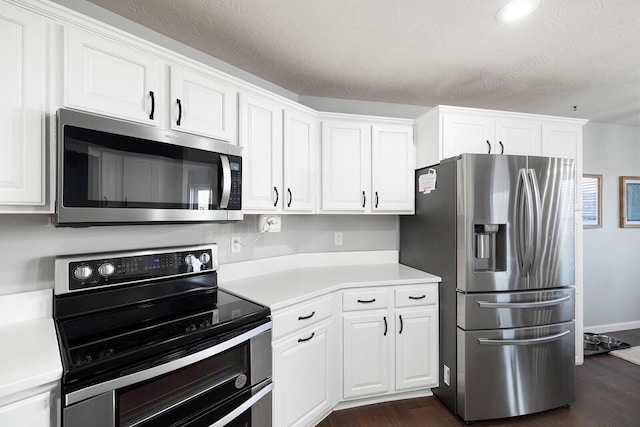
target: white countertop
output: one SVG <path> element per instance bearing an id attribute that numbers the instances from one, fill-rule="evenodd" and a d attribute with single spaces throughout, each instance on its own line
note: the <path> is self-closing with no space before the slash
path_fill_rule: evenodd
<path id="1" fill-rule="evenodd" d="M 0 399 L 23 391 L 59 380 L 62 374 L 62 367 L 55 328 L 51 313 L 52 309 L 52 289 L 38 291 L 12 295 L 0 296 L 0 342 L 2 346 L 0 353 Z"/>
<path id="2" fill-rule="evenodd" d="M 390 285 L 399 285 L 441 282 L 439 277 L 406 266 L 397 263 L 369 264 L 311 267 L 299 266 L 291 269 L 227 281 L 220 281 L 219 286 L 224 289 L 269 307 L 273 311 L 331 292 L 344 288 Z"/>

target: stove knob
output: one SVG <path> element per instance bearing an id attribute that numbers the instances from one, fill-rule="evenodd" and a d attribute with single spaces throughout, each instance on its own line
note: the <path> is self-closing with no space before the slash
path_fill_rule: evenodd
<path id="1" fill-rule="evenodd" d="M 193 254 L 189 254 L 185 256 L 184 262 L 188 265 L 192 265 L 195 263 L 196 259 L 196 258 Z"/>
<path id="2" fill-rule="evenodd" d="M 91 277 L 93 273 L 93 269 L 88 265 L 80 265 L 75 268 L 73 274 L 76 279 L 81 281 L 85 281 Z"/>
<path id="3" fill-rule="evenodd" d="M 202 264 L 206 264 L 211 260 L 211 256 L 207 252 L 203 252 L 199 257 L 199 259 Z"/>
<path id="4" fill-rule="evenodd" d="M 98 268 L 98 274 L 103 277 L 107 278 L 111 276 L 115 273 L 115 267 L 112 263 L 108 262 L 101 264 Z"/>

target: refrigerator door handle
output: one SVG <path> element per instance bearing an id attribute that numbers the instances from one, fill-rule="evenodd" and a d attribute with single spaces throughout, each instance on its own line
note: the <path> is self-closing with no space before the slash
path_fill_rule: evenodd
<path id="1" fill-rule="evenodd" d="M 532 261 L 534 254 L 534 248 L 532 243 L 534 232 L 534 227 L 533 220 L 534 210 L 531 185 L 526 170 L 523 168 L 519 170 L 516 191 L 516 209 L 515 209 L 517 236 L 517 251 L 518 259 L 521 269 L 521 276 L 525 276 L 530 272 Z"/>
<path id="2" fill-rule="evenodd" d="M 521 309 L 534 308 L 545 307 L 559 304 L 570 299 L 570 295 L 565 295 L 559 298 L 545 301 L 518 303 L 499 302 L 479 301 L 478 302 L 479 307 L 484 308 L 514 308 Z"/>
<path id="3" fill-rule="evenodd" d="M 557 334 L 556 334 L 543 337 L 527 339 L 496 339 L 478 338 L 478 343 L 482 345 L 496 345 L 500 346 L 507 345 L 533 345 L 538 344 L 545 343 L 557 340 L 571 332 L 570 330 L 566 330 Z"/>
<path id="4" fill-rule="evenodd" d="M 535 243 L 532 242 L 534 246 L 533 249 L 533 257 L 531 269 L 533 271 L 537 271 L 540 259 L 540 254 L 542 250 L 542 224 L 541 201 L 540 191 L 536 174 L 535 169 L 529 169 L 528 172 L 529 179 L 533 195 L 533 219 L 535 231 L 534 234 Z"/>

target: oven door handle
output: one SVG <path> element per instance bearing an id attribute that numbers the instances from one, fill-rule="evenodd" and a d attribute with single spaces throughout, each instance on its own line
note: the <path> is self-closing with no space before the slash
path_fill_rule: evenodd
<path id="1" fill-rule="evenodd" d="M 263 333 L 272 329 L 272 321 L 270 321 L 225 341 L 196 353 L 156 366 L 97 384 L 75 391 L 69 393 L 65 395 L 65 405 L 68 406 L 89 398 L 108 392 L 145 381 L 190 365 L 225 351 L 253 338 Z"/>
<path id="2" fill-rule="evenodd" d="M 228 414 L 214 423 L 208 427 L 220 427 L 225 426 L 237 418 L 261 399 L 269 393 L 271 393 L 274 385 L 270 383 L 263 388 Z"/>
<path id="3" fill-rule="evenodd" d="M 222 154 L 220 157 L 222 168 L 222 180 L 223 188 L 221 196 L 220 204 L 220 208 L 224 209 L 228 208 L 231 190 L 231 172 L 230 163 L 228 157 Z"/>

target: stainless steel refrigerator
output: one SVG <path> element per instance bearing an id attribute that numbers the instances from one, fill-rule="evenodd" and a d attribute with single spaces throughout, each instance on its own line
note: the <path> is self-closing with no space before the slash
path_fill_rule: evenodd
<path id="1" fill-rule="evenodd" d="M 465 154 L 416 171 L 416 215 L 400 218 L 400 263 L 443 277 L 439 289 L 439 386 L 432 392 L 465 421 L 500 418 L 528 414 L 571 404 L 575 399 L 575 353 L 574 348 L 575 287 L 574 238 L 575 172 L 573 160 L 527 156 Z M 425 194 L 421 191 L 423 175 L 436 176 L 435 189 Z"/>

